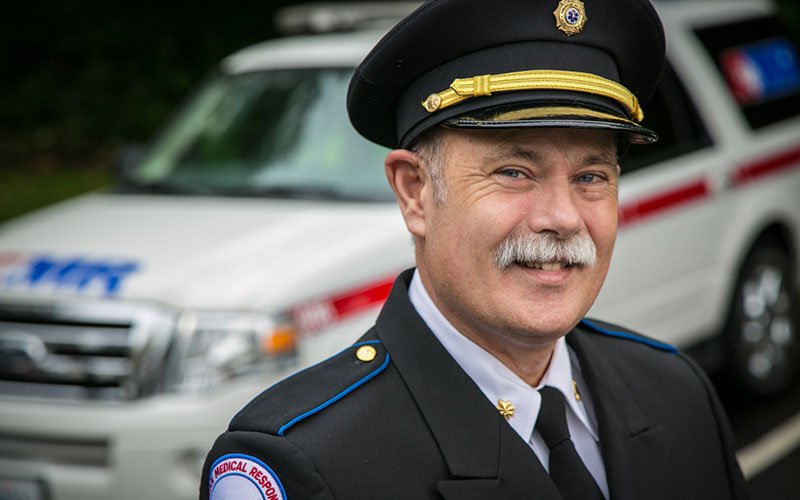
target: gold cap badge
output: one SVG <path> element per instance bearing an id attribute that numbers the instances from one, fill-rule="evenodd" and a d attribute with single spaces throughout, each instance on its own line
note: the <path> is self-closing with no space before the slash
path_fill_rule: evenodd
<path id="1" fill-rule="evenodd" d="M 587 20 L 584 4 L 581 0 L 561 0 L 553 13 L 556 20 L 556 27 L 569 36 L 581 33 Z"/>

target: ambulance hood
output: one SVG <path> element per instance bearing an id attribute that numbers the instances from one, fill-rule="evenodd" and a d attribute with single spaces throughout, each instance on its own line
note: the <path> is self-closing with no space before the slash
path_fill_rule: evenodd
<path id="1" fill-rule="evenodd" d="M 281 310 L 302 301 L 385 280 L 413 264 L 413 248 L 395 203 L 357 203 L 302 201 L 255 198 L 225 198 L 108 194 L 98 193 L 73 199 L 0 226 L 0 294 L 7 296 L 55 298 L 82 297 L 153 301 L 184 308 L 244 309 L 256 308 Z"/>

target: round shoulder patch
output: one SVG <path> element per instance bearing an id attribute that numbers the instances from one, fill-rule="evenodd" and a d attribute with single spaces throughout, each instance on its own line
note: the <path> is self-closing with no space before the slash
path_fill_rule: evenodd
<path id="1" fill-rule="evenodd" d="M 229 454 L 221 457 L 215 461 L 211 467 L 209 475 L 209 494 L 210 500 L 286 500 L 286 495 L 284 489 L 277 476 L 271 468 L 257 458 L 242 454 Z"/>

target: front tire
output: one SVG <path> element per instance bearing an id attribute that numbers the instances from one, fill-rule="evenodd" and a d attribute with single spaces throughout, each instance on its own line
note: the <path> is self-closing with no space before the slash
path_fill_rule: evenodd
<path id="1" fill-rule="evenodd" d="M 775 396 L 791 388 L 797 379 L 800 363 L 800 342 L 798 326 L 798 296 L 794 280 L 793 265 L 787 252 L 771 244 L 763 244 L 756 247 L 748 256 L 740 272 L 725 333 L 728 346 L 728 373 L 739 395 L 762 397 Z"/>

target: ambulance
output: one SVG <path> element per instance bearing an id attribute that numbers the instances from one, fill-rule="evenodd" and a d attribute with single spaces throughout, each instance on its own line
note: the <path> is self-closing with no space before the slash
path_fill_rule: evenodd
<path id="1" fill-rule="evenodd" d="M 122 172 L 117 185 L 54 205 L 0 225 L 0 498 L 22 500 L 185 500 L 197 497 L 202 460 L 214 439 L 248 400 L 280 379 L 343 348 L 370 327 L 398 272 L 413 265 L 413 246 L 383 174 L 384 150 L 354 133 L 345 113 L 345 94 L 353 69 L 394 19 L 417 3 L 303 8 L 283 12 L 284 25 L 306 31 L 315 27 L 327 33 L 288 36 L 243 49 L 226 58 L 154 139 L 140 160 Z M 721 370 L 744 394 L 773 395 L 789 388 L 798 375 L 800 252 L 800 54 L 798 36 L 782 26 L 773 5 L 760 0 L 724 1 L 658 2 L 666 30 L 669 62 L 654 100 L 645 106 L 645 125 L 661 134 L 657 145 L 631 148 L 622 161 L 619 236 L 609 277 L 591 315 L 626 326 L 689 351 L 711 370 Z"/>

